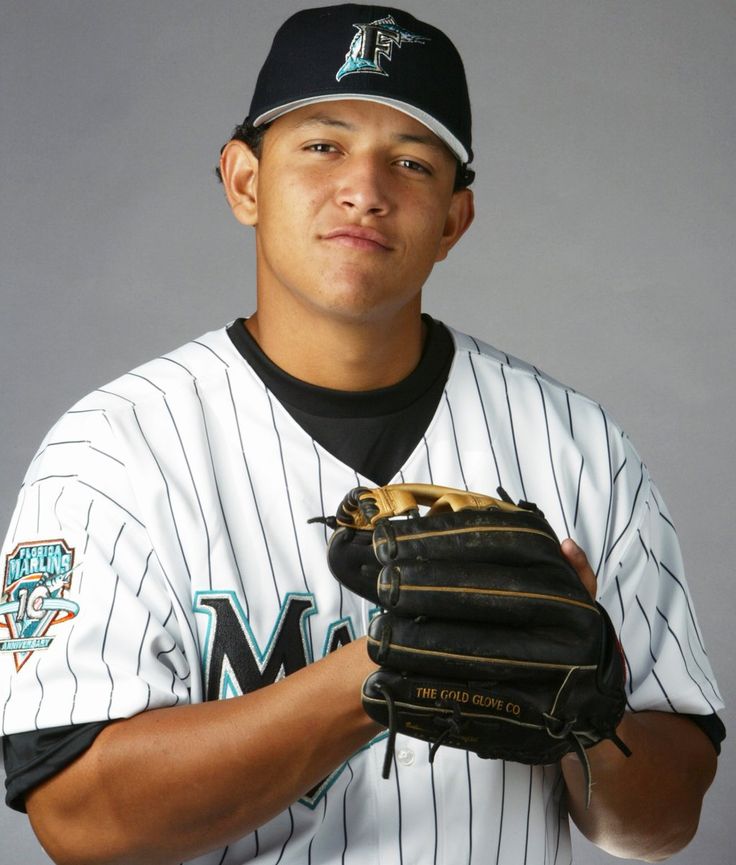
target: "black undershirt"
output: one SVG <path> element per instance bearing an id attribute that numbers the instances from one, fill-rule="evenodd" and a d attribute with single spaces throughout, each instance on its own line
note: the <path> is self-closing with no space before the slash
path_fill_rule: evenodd
<path id="1" fill-rule="evenodd" d="M 306 432 L 327 451 L 377 485 L 388 483 L 405 462 L 421 439 L 435 412 L 442 395 L 454 355 L 454 345 L 450 333 L 444 326 L 427 315 L 422 315 L 426 335 L 419 364 L 405 379 L 390 387 L 364 392 L 339 391 L 316 386 L 297 379 L 277 367 L 262 351 L 244 325 L 244 319 L 237 319 L 226 330 L 232 342 L 278 400 Z"/>
<path id="2" fill-rule="evenodd" d="M 306 432 L 326 450 L 366 478 L 378 485 L 390 482 L 418 445 L 439 404 L 454 356 L 454 341 L 445 326 L 424 315 L 425 341 L 419 364 L 409 376 L 393 386 L 368 392 L 344 392 L 314 386 L 289 375 L 269 360 L 246 329 L 242 318 L 232 323 L 226 330 L 233 344 L 278 400 Z M 19 811 L 25 811 L 24 796 L 38 784 L 57 773 L 84 752 L 109 721 L 12 734 L 3 738 L 7 805 Z M 718 754 L 726 729 L 717 714 L 707 716 L 688 716 L 708 735 Z"/>

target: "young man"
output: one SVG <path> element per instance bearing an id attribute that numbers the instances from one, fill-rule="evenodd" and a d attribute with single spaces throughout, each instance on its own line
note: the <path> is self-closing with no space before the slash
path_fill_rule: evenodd
<path id="1" fill-rule="evenodd" d="M 28 471 L 6 540 L 0 691 L 9 804 L 26 810 L 42 843 L 58 863 L 429 862 L 569 862 L 568 810 L 587 837 L 618 854 L 657 860 L 681 848 L 693 834 L 724 730 L 715 713 L 722 705 L 692 612 L 676 538 L 660 495 L 628 440 L 598 405 L 554 382 L 534 368 L 421 315 L 421 290 L 435 262 L 444 258 L 472 223 L 470 110 L 461 60 L 445 35 L 397 9 L 350 5 L 300 12 L 282 26 L 259 77 L 248 120 L 222 151 L 220 172 L 234 216 L 256 232 L 257 311 L 135 370 L 83 399 L 50 431 Z M 589 750 L 595 792 L 586 810 L 582 772 L 574 757 L 544 768 L 488 760 L 444 747 L 430 764 L 427 744 L 400 735 L 390 782 L 381 778 L 383 732 L 361 709 L 360 684 L 374 668 L 364 649 L 370 606 L 338 585 L 325 565 L 326 528 L 307 519 L 332 512 L 350 487 L 393 479 L 492 491 L 502 484 L 513 497 L 536 501 L 544 509 L 582 581 L 609 610 L 626 655 L 628 709 L 618 731 L 633 753 L 628 760 L 608 741 Z"/>

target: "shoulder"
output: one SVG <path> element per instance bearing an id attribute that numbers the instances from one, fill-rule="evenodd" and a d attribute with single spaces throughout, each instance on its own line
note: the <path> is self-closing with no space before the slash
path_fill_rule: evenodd
<path id="1" fill-rule="evenodd" d="M 455 364 L 448 385 L 451 401 L 471 407 L 470 424 L 479 418 L 479 407 L 496 453 L 506 453 L 514 470 L 506 473 L 519 478 L 518 496 L 544 501 L 551 514 L 559 510 L 559 519 L 567 533 L 572 533 L 575 514 L 584 509 L 591 513 L 608 515 L 615 525 L 627 524 L 632 516 L 643 508 L 651 481 L 647 468 L 625 430 L 601 403 L 553 377 L 535 364 L 517 357 L 466 334 L 450 329 L 456 348 Z"/>
<path id="2" fill-rule="evenodd" d="M 600 402 L 576 390 L 572 385 L 560 381 L 534 363 L 509 353 L 477 338 L 448 327 L 455 345 L 457 366 L 469 367 L 474 371 L 482 370 L 486 376 L 498 376 L 502 382 L 510 400 L 526 403 L 532 403 L 541 408 L 551 401 L 551 408 L 559 407 L 566 416 L 569 424 L 575 425 L 571 415 L 573 410 L 610 426 L 619 433 L 623 432 Z"/>
<path id="3" fill-rule="evenodd" d="M 235 349 L 224 327 L 207 333 L 175 349 L 150 360 L 136 367 L 84 396 L 63 415 L 59 422 L 69 422 L 78 416 L 88 414 L 116 414 L 127 407 L 143 405 L 162 396 L 177 397 L 182 391 L 191 392 L 194 381 L 206 386 L 208 381 L 220 375 L 235 364 L 243 365 L 244 361 Z"/>
<path id="4" fill-rule="evenodd" d="M 142 416 L 151 417 L 172 407 L 196 402 L 215 380 L 222 379 L 232 366 L 244 367 L 245 363 L 232 344 L 224 327 L 205 334 L 173 350 L 148 361 L 88 393 L 74 404 L 53 424 L 41 443 L 29 469 L 29 473 L 37 472 L 42 462 L 63 451 L 67 460 L 72 451 L 88 452 L 101 449 L 106 453 L 120 458 L 121 430 L 135 425 Z"/>
<path id="5" fill-rule="evenodd" d="M 155 393 L 174 395 L 182 389 L 191 389 L 192 381 L 207 381 L 242 359 L 235 349 L 227 335 L 226 328 L 220 328 L 203 335 L 140 365 L 89 393 L 71 408 L 67 414 L 101 408 L 113 412 L 123 403 L 143 403 Z"/>

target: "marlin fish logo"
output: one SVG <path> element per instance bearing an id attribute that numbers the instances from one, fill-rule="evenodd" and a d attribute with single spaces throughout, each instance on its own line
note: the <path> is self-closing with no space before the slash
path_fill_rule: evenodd
<path id="1" fill-rule="evenodd" d="M 381 66 L 382 57 L 390 62 L 393 46 L 401 47 L 405 43 L 424 43 L 429 41 L 428 37 L 422 37 L 400 27 L 390 15 L 367 24 L 353 24 L 358 31 L 353 38 L 344 63 L 335 76 L 338 81 L 346 75 L 366 72 L 387 76 L 388 74 Z"/>

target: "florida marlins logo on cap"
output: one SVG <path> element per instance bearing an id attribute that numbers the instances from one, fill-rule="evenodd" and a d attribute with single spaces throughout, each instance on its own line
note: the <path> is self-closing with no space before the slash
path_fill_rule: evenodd
<path id="1" fill-rule="evenodd" d="M 366 24 L 357 23 L 353 25 L 358 31 L 352 41 L 344 63 L 338 71 L 335 78 L 339 81 L 346 75 L 358 73 L 373 73 L 383 75 L 389 75 L 380 65 L 382 56 L 390 61 L 394 44 L 400 48 L 403 43 L 426 43 L 429 39 L 400 27 L 391 15 Z"/>

